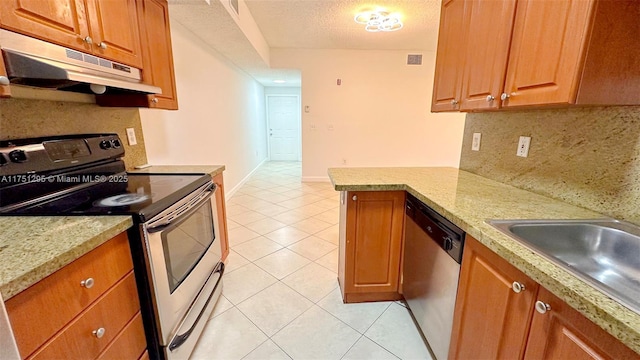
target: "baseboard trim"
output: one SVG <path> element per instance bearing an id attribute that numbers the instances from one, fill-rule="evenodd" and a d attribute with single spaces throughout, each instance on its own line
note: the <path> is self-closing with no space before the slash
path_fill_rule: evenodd
<path id="1" fill-rule="evenodd" d="M 231 198 L 250 178 L 265 162 L 269 161 L 268 158 L 265 158 L 247 175 L 235 186 L 231 189 L 229 191 L 225 192 L 225 198 Z"/>
<path id="2" fill-rule="evenodd" d="M 330 182 L 330 178 L 327 176 L 302 176 L 301 181 L 304 182 Z"/>

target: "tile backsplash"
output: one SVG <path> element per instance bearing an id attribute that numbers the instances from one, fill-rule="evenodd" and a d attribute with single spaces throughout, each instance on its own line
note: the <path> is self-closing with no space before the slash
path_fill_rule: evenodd
<path id="1" fill-rule="evenodd" d="M 486 113 L 469 113 L 466 119 L 460 168 L 492 179 L 602 213 L 606 215 L 640 224 L 640 106 L 622 107 L 599 107 L 519 111 L 505 111 Z M 528 158 L 516 157 L 519 136 L 531 136 Z M 482 133 L 480 151 L 471 151 L 472 137 L 475 132 Z"/>
<path id="2" fill-rule="evenodd" d="M 115 108 L 101 107 L 92 103 L 16 98 L 0 99 L 0 140 L 69 134 L 96 133 L 118 133 L 125 147 L 125 155 L 124 160 L 128 169 L 147 163 L 147 159 L 139 112 L 138 108 Z M 132 146 L 128 145 L 125 128 L 135 128 L 138 145 Z"/>

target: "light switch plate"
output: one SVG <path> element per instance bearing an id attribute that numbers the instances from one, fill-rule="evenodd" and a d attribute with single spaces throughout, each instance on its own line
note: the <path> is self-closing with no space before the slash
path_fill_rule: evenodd
<path id="1" fill-rule="evenodd" d="M 129 145 L 132 146 L 137 145 L 137 141 L 136 137 L 135 130 L 134 128 L 126 128 L 126 132 Z"/>
<path id="2" fill-rule="evenodd" d="M 481 133 L 473 133 L 472 147 L 471 150 L 474 151 L 479 151 L 480 149 L 481 137 Z"/>
<path id="3" fill-rule="evenodd" d="M 530 145 L 531 137 L 520 136 L 518 146 L 517 152 L 517 156 L 522 157 L 527 157 Z"/>

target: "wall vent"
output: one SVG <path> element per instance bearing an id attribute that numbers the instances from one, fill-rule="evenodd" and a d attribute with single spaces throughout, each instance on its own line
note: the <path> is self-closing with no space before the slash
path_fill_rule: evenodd
<path id="1" fill-rule="evenodd" d="M 422 55 L 420 54 L 409 54 L 407 57 L 407 65 L 421 65 L 422 63 Z"/>

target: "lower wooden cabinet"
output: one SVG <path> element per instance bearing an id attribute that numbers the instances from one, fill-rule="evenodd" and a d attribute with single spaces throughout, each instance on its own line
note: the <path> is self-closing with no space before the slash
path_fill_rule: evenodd
<path id="1" fill-rule="evenodd" d="M 400 290 L 401 268 L 401 255 L 403 238 L 405 191 L 350 191 L 341 193 L 339 260 L 339 281 L 344 302 L 357 302 L 401 299 Z"/>
<path id="2" fill-rule="evenodd" d="M 81 358 L 85 359 L 108 358 L 139 358 L 146 349 L 144 330 L 140 318 L 140 308 L 127 235 L 122 233 L 8 300 L 5 305 L 22 358 L 36 359 Z"/>
<path id="3" fill-rule="evenodd" d="M 229 253 L 228 231 L 226 219 L 226 208 L 224 187 L 223 174 L 219 173 L 213 177 L 213 182 L 218 186 L 218 190 L 216 192 L 216 208 L 218 220 L 221 249 L 222 261 L 226 261 L 225 260 Z"/>
<path id="4" fill-rule="evenodd" d="M 560 360 L 599 359 L 640 359 L 640 356 L 602 329 L 518 270 L 502 258 L 467 234 L 462 265 L 449 355 L 449 359 L 556 359 Z"/>

